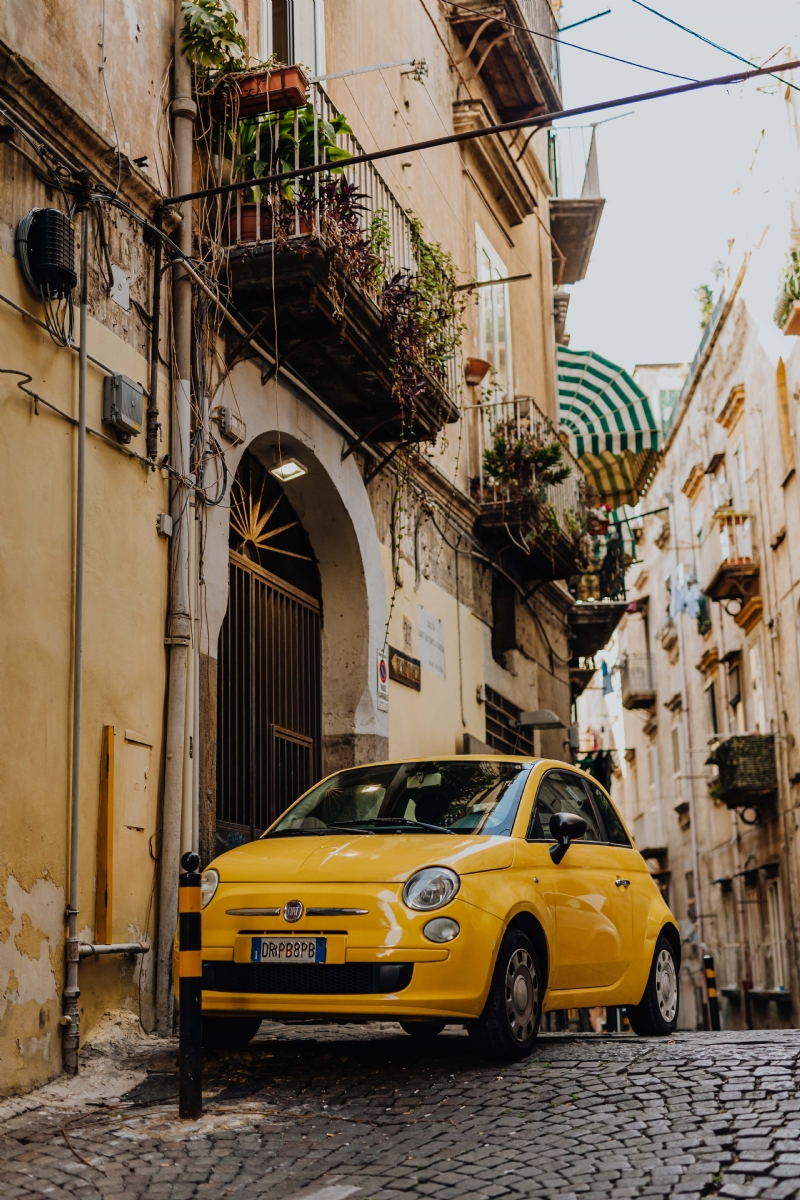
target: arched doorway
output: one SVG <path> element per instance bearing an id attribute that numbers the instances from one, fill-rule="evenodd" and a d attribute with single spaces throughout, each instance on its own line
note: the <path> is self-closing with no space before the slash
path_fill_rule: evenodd
<path id="1" fill-rule="evenodd" d="M 310 541 L 282 487 L 251 452 L 244 453 L 231 492 L 229 539 L 229 605 L 220 631 L 218 648 L 216 833 L 217 853 L 258 836 L 290 802 L 308 788 L 321 774 L 321 579 Z"/>

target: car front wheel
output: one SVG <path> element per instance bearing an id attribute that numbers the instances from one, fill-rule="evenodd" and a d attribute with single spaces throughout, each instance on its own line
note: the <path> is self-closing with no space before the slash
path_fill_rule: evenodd
<path id="1" fill-rule="evenodd" d="M 257 1033 L 261 1024 L 261 1017 L 202 1017 L 202 1036 L 204 1049 L 222 1052 L 243 1049 L 250 1043 Z"/>
<path id="2" fill-rule="evenodd" d="M 510 929 L 506 934 L 501 944 L 486 1004 L 480 1018 L 469 1026 L 469 1036 L 480 1053 L 497 1060 L 508 1061 L 526 1056 L 531 1050 L 538 1034 L 544 990 L 544 980 L 535 947 L 520 929 Z"/>
<path id="3" fill-rule="evenodd" d="M 641 1002 L 636 1006 L 628 1006 L 626 1010 L 630 1024 L 635 1033 L 641 1036 L 667 1036 L 675 1030 L 677 1023 L 679 1000 L 679 974 L 674 951 L 667 937 L 663 933 L 658 938 L 646 987 Z"/>

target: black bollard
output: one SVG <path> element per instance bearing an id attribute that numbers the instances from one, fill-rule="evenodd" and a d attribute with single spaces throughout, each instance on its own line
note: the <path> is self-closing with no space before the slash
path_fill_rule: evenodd
<path id="1" fill-rule="evenodd" d="M 200 859 L 196 852 L 186 852 L 181 859 L 181 865 L 186 873 L 180 876 L 179 898 L 179 1117 L 184 1118 L 196 1118 L 202 1114 L 202 932 Z"/>
<path id="2" fill-rule="evenodd" d="M 717 992 L 715 970 L 713 956 L 705 953 L 703 960 L 706 982 L 711 1030 L 717 1031 L 721 1029 L 719 1008 Z"/>

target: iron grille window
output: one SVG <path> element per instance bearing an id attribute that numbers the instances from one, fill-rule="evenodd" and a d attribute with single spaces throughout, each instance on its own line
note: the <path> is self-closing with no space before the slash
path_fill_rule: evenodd
<path id="1" fill-rule="evenodd" d="M 487 687 L 485 703 L 486 733 L 486 743 L 499 753 L 529 755 L 534 755 L 533 732 L 529 730 L 518 730 L 510 726 L 510 721 L 519 719 L 522 710 L 491 688 Z"/>

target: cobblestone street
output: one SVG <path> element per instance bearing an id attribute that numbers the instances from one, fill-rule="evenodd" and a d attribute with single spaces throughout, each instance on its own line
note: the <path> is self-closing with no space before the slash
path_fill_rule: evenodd
<path id="1" fill-rule="evenodd" d="M 417 1049 L 396 1026 L 288 1027 L 266 1023 L 248 1052 L 206 1062 L 206 1114 L 197 1122 L 178 1122 L 175 1046 L 147 1038 L 86 1050 L 79 1081 L 60 1081 L 29 1097 L 0 1104 L 3 1197 L 151 1197 L 160 1200 L 268 1196 L 273 1200 L 389 1200 L 400 1197 L 483 1198 L 529 1196 L 549 1198 L 667 1196 L 800 1197 L 800 1032 L 681 1034 L 666 1042 L 629 1036 L 543 1035 L 530 1060 L 502 1069 L 476 1060 L 462 1031 L 450 1029 L 429 1049 Z"/>

